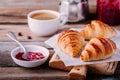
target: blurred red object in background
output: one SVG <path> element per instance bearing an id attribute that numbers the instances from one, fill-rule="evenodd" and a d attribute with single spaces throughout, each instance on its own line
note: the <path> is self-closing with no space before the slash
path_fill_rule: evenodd
<path id="1" fill-rule="evenodd" d="M 114 26 L 115 25 L 119 25 L 120 23 L 120 0 L 97 0 L 97 15 L 98 19 L 110 25 Z"/>

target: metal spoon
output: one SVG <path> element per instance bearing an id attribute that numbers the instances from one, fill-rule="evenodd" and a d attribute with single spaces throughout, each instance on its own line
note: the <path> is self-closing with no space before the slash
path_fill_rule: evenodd
<path id="1" fill-rule="evenodd" d="M 25 59 L 27 59 L 27 52 L 25 48 L 17 39 L 14 33 L 13 32 L 9 32 L 8 31 L 7 36 L 13 40 L 21 46 L 24 52 L 25 53 L 21 56 Z"/>

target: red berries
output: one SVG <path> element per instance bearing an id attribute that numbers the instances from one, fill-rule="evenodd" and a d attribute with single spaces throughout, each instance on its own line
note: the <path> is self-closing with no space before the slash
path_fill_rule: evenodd
<path id="1" fill-rule="evenodd" d="M 27 59 L 22 58 L 22 54 L 23 56 L 24 52 L 19 52 L 15 57 L 20 60 L 31 61 L 43 59 L 45 56 L 40 52 L 28 52 L 28 54 Z"/>
<path id="2" fill-rule="evenodd" d="M 120 24 L 120 0 L 97 0 L 97 11 L 98 19 L 104 22 L 105 23 L 109 24 L 110 25 L 116 25 Z"/>

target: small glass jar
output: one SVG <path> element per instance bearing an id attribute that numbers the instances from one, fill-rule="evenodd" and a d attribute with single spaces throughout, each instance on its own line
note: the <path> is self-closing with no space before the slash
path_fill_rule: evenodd
<path id="1" fill-rule="evenodd" d="M 115 25 L 119 25 L 120 23 L 120 0 L 97 0 L 97 15 L 98 19 L 106 23 L 107 24 L 114 26 Z"/>
<path id="2" fill-rule="evenodd" d="M 88 15 L 88 0 L 61 0 L 60 11 L 60 13 L 62 13 L 66 14 L 68 18 L 68 22 L 78 22 L 86 19 Z"/>

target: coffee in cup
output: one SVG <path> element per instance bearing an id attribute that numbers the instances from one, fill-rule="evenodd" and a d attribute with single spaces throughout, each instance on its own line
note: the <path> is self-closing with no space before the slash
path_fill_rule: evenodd
<path id="1" fill-rule="evenodd" d="M 36 34 L 40 36 L 48 36 L 53 34 L 63 25 L 67 22 L 67 16 L 59 13 L 60 12 L 58 12 L 51 10 L 36 10 L 31 12 L 30 12 L 27 17 L 28 19 L 28 24 L 31 31 Z"/>
<path id="2" fill-rule="evenodd" d="M 32 15 L 31 18 L 37 19 L 40 20 L 49 20 L 53 19 L 58 18 L 58 16 L 54 14 L 46 12 L 40 12 L 42 13 L 37 13 Z"/>

